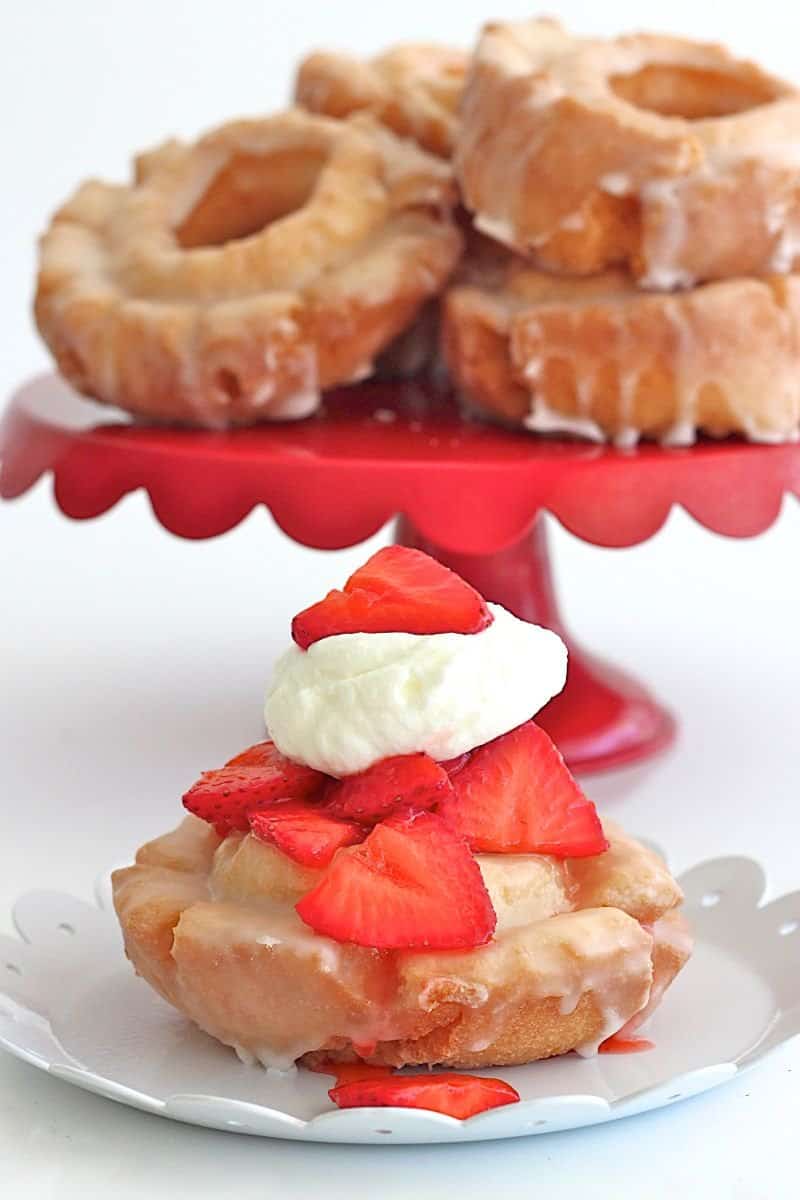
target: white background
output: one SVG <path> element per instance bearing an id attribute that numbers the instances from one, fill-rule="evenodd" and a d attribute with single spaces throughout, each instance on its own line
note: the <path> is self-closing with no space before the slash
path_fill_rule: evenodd
<path id="1" fill-rule="evenodd" d="M 200 544 L 181 543 L 157 527 L 142 496 L 133 496 L 100 521 L 72 525 L 56 512 L 46 480 L 22 500 L 0 507 L 0 929 L 7 931 L 9 906 L 20 891 L 45 885 L 88 896 L 94 875 L 175 820 L 178 796 L 197 771 L 257 737 L 263 684 L 296 609 L 342 578 L 367 551 L 316 554 L 289 543 L 262 511 L 224 538 Z M 0 1193 L 18 1200 L 64 1197 L 275 1197 L 552 1195 L 583 1200 L 695 1196 L 710 1200 L 789 1200 L 799 1193 L 794 1169 L 800 1050 L 796 1045 L 723 1090 L 662 1112 L 596 1130 L 460 1148 L 327 1148 L 243 1138 L 172 1125 L 73 1090 L 0 1056 Z M 721 852 L 746 852 L 765 862 L 774 895 L 800 886 L 798 717 L 800 511 L 789 501 L 779 523 L 758 541 L 732 542 L 711 535 L 678 512 L 654 540 L 633 550 L 607 551 L 582 544 L 556 529 L 554 539 L 567 616 L 586 642 L 636 671 L 683 716 L 682 738 L 672 753 L 649 767 L 589 782 L 589 791 L 627 824 L 668 846 L 676 869 Z M 0 122 L 3 144 L 0 196 L 0 396 L 48 363 L 29 321 L 35 238 L 53 207 L 87 174 L 124 178 L 129 153 L 171 134 L 190 135 L 229 116 L 262 112 L 283 103 L 296 58 L 311 45 L 343 45 L 366 51 L 406 37 L 466 42 L 487 12 L 480 3 L 264 2 L 7 0 L 0 38 Z M 650 6 L 611 0 L 603 4 L 549 4 L 571 24 L 591 31 L 657 26 L 714 37 L 800 80 L 799 18 L 786 3 Z M 699 1012 L 692 1037 L 725 1012 Z M 524 15 L 528 6 L 506 2 L 502 15 Z"/>

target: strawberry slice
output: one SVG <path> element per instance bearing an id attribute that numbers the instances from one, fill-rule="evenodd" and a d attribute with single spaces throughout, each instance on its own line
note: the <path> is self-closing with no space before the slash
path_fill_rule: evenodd
<path id="1" fill-rule="evenodd" d="M 272 742 L 266 741 L 250 748 L 234 758 L 222 768 L 202 773 L 200 779 L 183 795 L 183 805 L 191 812 L 214 826 L 220 836 L 224 837 L 233 830 L 247 831 L 249 814 L 278 800 L 305 800 L 321 791 L 327 776 L 288 759 L 279 752 Z"/>
<path id="2" fill-rule="evenodd" d="M 605 1054 L 620 1054 L 644 1052 L 655 1048 L 655 1044 L 650 1040 L 639 1037 L 621 1037 L 618 1033 L 611 1036 L 601 1043 L 598 1049 L 598 1053 Z"/>
<path id="3" fill-rule="evenodd" d="M 341 1108 L 365 1106 L 376 1107 L 406 1107 L 430 1110 L 463 1120 L 490 1109 L 518 1102 L 520 1097 L 517 1091 L 507 1083 L 495 1078 L 452 1073 L 443 1073 L 358 1080 L 337 1085 L 328 1092 L 331 1100 Z"/>
<path id="4" fill-rule="evenodd" d="M 329 864 L 338 849 L 363 841 L 366 833 L 362 826 L 335 819 L 319 808 L 307 803 L 287 801 L 278 803 L 250 814 L 249 821 L 251 831 L 260 840 L 274 845 L 291 859 L 305 866 L 322 868 Z"/>
<path id="5" fill-rule="evenodd" d="M 339 853 L 315 888 L 300 900 L 295 909 L 311 928 L 336 940 L 381 949 L 454 949 L 474 947 L 486 943 L 494 932 L 496 917 L 479 869 L 465 842 L 434 813 L 424 812 L 392 817 L 375 827 L 360 847 Z"/>
<path id="6" fill-rule="evenodd" d="M 342 591 L 330 591 L 325 599 L 299 613 L 292 622 L 292 637 L 303 650 L 322 638 L 338 634 L 361 632 L 405 632 L 417 634 L 452 632 L 467 634 L 477 633 L 489 625 L 493 619 L 482 597 L 459 576 L 421 551 L 400 546 L 390 546 L 379 551 L 348 579 Z"/>
<path id="7" fill-rule="evenodd" d="M 438 811 L 469 843 L 473 850 L 485 852 L 546 854 L 561 858 L 590 856 L 604 852 L 609 847 L 594 805 L 586 798 L 564 763 L 563 758 L 546 733 L 533 722 L 528 722 L 472 752 L 469 762 L 452 778 L 453 792 L 442 800 Z"/>
<path id="8" fill-rule="evenodd" d="M 284 758 L 277 749 L 272 741 L 266 740 L 253 745 L 236 755 L 225 763 L 225 767 L 236 767 L 240 766 L 253 767 L 268 767 L 274 765 L 278 765 L 282 767 L 286 764 L 291 768 L 296 768 L 302 771 L 309 770 Z"/>
<path id="9" fill-rule="evenodd" d="M 373 824 L 401 808 L 420 810 L 431 808 L 452 790 L 447 771 L 425 753 L 385 758 L 361 773 L 350 776 L 330 786 L 326 794 L 326 809 L 336 817 Z"/>

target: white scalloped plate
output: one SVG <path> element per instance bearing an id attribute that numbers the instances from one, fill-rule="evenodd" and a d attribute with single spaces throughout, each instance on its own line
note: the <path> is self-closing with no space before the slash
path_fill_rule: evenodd
<path id="1" fill-rule="evenodd" d="M 700 864 L 680 879 L 697 942 L 695 953 L 650 1024 L 648 1033 L 656 1048 L 645 1053 L 582 1059 L 574 1055 L 496 1072 L 517 1088 L 523 1101 L 462 1121 L 422 1110 L 379 1108 L 337 1110 L 328 1099 L 329 1077 L 301 1070 L 284 1076 L 242 1065 L 231 1052 L 192 1026 L 135 977 L 123 957 L 117 923 L 110 909 L 108 880 L 98 887 L 98 908 L 59 893 L 37 892 L 23 896 L 14 908 L 14 922 L 23 940 L 0 938 L 0 1046 L 54 1076 L 120 1102 L 175 1120 L 243 1133 L 312 1141 L 386 1144 L 473 1141 L 560 1130 L 608 1121 L 673 1103 L 724 1082 L 800 1032 L 800 891 L 760 907 L 766 885 L 762 868 L 746 858 L 724 858 Z"/>

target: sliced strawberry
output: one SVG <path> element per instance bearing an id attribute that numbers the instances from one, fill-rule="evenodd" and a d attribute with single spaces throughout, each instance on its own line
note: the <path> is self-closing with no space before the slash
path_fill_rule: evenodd
<path id="1" fill-rule="evenodd" d="M 299 770 L 309 770 L 284 759 L 271 740 L 265 740 L 249 747 L 236 755 L 224 764 L 227 767 L 245 766 L 250 767 L 266 767 L 276 764 L 283 765 L 288 763 L 289 767 L 295 767 Z"/>
<path id="2" fill-rule="evenodd" d="M 463 1120 L 490 1109 L 518 1102 L 520 1098 L 516 1090 L 504 1081 L 494 1078 L 451 1073 L 443 1073 L 358 1080 L 337 1085 L 328 1092 L 331 1100 L 341 1108 L 366 1106 L 373 1107 L 406 1107 L 430 1110 Z"/>
<path id="3" fill-rule="evenodd" d="M 434 813 L 424 812 L 402 817 L 395 816 L 376 826 L 360 847 L 338 854 L 316 887 L 295 905 L 300 917 L 315 930 L 336 940 L 381 949 L 427 948 L 434 949 L 467 948 L 485 944 L 494 932 L 496 917 L 478 867 L 465 842 Z"/>
<path id="4" fill-rule="evenodd" d="M 338 849 L 363 841 L 366 832 L 361 825 L 338 820 L 309 803 L 289 801 L 278 803 L 250 814 L 249 820 L 251 831 L 260 840 L 274 845 L 294 861 L 306 866 L 323 868 L 328 865 Z"/>
<path id="5" fill-rule="evenodd" d="M 617 1033 L 603 1041 L 597 1051 L 602 1054 L 619 1054 L 644 1052 L 655 1048 L 653 1042 L 647 1039 L 639 1037 L 622 1037 Z"/>
<path id="6" fill-rule="evenodd" d="M 303 650 L 322 638 L 338 634 L 360 632 L 405 632 L 419 634 L 430 634 L 443 632 L 476 633 L 488 626 L 493 618 L 479 593 L 452 571 L 420 551 L 400 546 L 390 546 L 379 551 L 348 579 L 342 591 L 330 591 L 326 598 L 297 615 L 292 622 L 292 637 Z"/>
<path id="7" fill-rule="evenodd" d="M 528 722 L 473 752 L 467 765 L 452 778 L 453 793 L 443 799 L 438 811 L 469 843 L 474 851 L 547 854 L 562 858 L 596 855 L 606 850 L 608 845 L 594 805 L 585 796 L 571 775 L 559 752 L 545 732 L 532 722 Z"/>
<path id="8" fill-rule="evenodd" d="M 248 827 L 248 814 L 279 800 L 289 799 L 304 800 L 320 792 L 328 777 L 320 773 L 288 759 L 279 752 L 272 742 L 266 741 L 250 748 L 219 769 L 205 772 L 183 797 L 183 804 L 191 812 L 214 826 L 222 838 L 233 830 L 247 831 Z"/>
<path id="9" fill-rule="evenodd" d="M 385 758 L 361 773 L 347 777 L 330 786 L 326 794 L 326 808 L 333 816 L 373 824 L 401 808 L 419 810 L 431 808 L 452 788 L 447 772 L 425 753 Z"/>
<path id="10" fill-rule="evenodd" d="M 336 1078 L 336 1087 L 351 1083 L 384 1078 L 391 1076 L 393 1069 L 387 1066 L 370 1064 L 362 1062 L 351 1062 L 343 1063 L 326 1060 L 311 1065 L 310 1069 L 317 1073 L 329 1074 Z"/>
<path id="11" fill-rule="evenodd" d="M 269 772 L 276 781 L 276 785 L 285 788 L 284 796 L 294 798 L 305 798 L 318 792 L 322 787 L 327 777 L 321 773 L 301 763 L 294 762 L 281 753 L 272 741 L 266 740 L 246 749 L 227 762 L 224 769 L 244 767 L 250 769 L 258 769 L 266 781 Z"/>

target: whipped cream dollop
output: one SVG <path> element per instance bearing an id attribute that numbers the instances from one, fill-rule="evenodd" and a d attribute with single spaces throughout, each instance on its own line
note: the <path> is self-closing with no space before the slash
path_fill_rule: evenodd
<path id="1" fill-rule="evenodd" d="M 494 621 L 479 634 L 356 633 L 335 635 L 318 641 L 304 651 L 293 645 L 277 663 L 264 714 L 269 732 L 278 749 L 289 758 L 336 777 L 357 773 L 388 756 L 425 752 L 440 761 L 456 757 L 507 732 L 526 721 L 565 686 L 567 650 L 560 638 L 550 630 L 519 619 L 497 604 L 489 604 Z"/>

